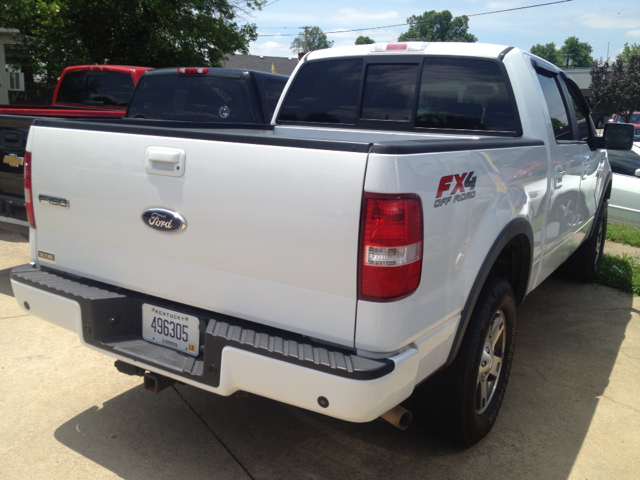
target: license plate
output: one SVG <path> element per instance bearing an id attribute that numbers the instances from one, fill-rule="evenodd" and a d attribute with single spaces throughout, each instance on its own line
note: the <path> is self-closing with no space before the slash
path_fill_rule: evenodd
<path id="1" fill-rule="evenodd" d="M 142 326 L 143 338 L 147 341 L 154 343 L 196 356 L 199 354 L 199 329 L 200 323 L 199 318 L 182 313 L 148 304 L 143 304 L 142 309 Z"/>

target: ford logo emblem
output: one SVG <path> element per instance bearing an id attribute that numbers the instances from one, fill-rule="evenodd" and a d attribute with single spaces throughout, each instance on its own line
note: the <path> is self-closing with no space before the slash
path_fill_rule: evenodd
<path id="1" fill-rule="evenodd" d="M 183 217 L 178 213 L 168 210 L 160 208 L 153 208 L 145 211 L 142 215 L 143 222 L 150 227 L 157 230 L 167 232 L 177 232 L 186 228 L 187 224 Z"/>

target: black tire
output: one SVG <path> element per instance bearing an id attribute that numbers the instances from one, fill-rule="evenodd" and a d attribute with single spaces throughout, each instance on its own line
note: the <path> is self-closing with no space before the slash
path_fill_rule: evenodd
<path id="1" fill-rule="evenodd" d="M 609 202 L 605 201 L 596 219 L 596 223 L 589 237 L 567 260 L 563 266 L 563 272 L 570 278 L 578 281 L 587 282 L 593 282 L 597 276 L 598 271 L 602 262 L 604 246 L 606 238 L 608 216 L 607 209 Z"/>
<path id="2" fill-rule="evenodd" d="M 502 277 L 492 277 L 487 280 L 480 294 L 462 343 L 454 362 L 416 389 L 409 403 L 419 423 L 427 430 L 449 439 L 463 447 L 470 447 L 486 436 L 494 425 L 505 394 L 514 353 L 516 328 L 516 311 L 514 295 L 510 284 Z"/>

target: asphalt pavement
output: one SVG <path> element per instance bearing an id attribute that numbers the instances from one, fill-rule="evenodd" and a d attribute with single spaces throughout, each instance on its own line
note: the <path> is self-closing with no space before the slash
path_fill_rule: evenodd
<path id="1" fill-rule="evenodd" d="M 640 479 L 640 298 L 597 285 L 573 283 L 554 276 L 529 295 L 518 311 L 518 335 L 515 358 L 507 394 L 498 421 L 489 436 L 469 450 L 459 450 L 413 425 L 403 433 L 381 420 L 363 424 L 351 424 L 259 397 L 222 397 L 184 385 L 168 388 L 155 396 L 143 390 L 140 377 L 130 377 L 117 372 L 110 358 L 82 347 L 76 335 L 25 313 L 15 302 L 9 282 L 10 268 L 29 262 L 28 243 L 17 235 L 0 231 L 0 479 L 101 479 L 122 478 L 130 480 L 187 479 L 393 479 L 417 478 L 452 479 Z"/>

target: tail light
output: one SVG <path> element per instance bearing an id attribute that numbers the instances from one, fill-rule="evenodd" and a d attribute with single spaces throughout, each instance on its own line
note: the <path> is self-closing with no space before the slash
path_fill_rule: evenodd
<path id="1" fill-rule="evenodd" d="M 379 194 L 365 193 L 363 199 L 362 222 L 359 258 L 359 287 L 358 298 L 362 300 L 385 302 L 397 300 L 408 295 L 417 289 L 420 283 L 422 266 L 423 236 L 422 208 L 420 198 L 412 194 Z"/>
<path id="2" fill-rule="evenodd" d="M 188 68 L 182 67 L 184 68 L 178 68 L 177 71 L 178 73 L 189 74 L 204 74 L 208 73 L 209 69 L 210 68 L 202 68 L 186 67 Z"/>
<path id="3" fill-rule="evenodd" d="M 32 177 L 31 172 L 32 156 L 31 152 L 26 151 L 24 159 L 24 180 L 25 202 L 27 214 L 28 221 L 31 228 L 36 228 L 33 203 L 32 192 Z"/>

